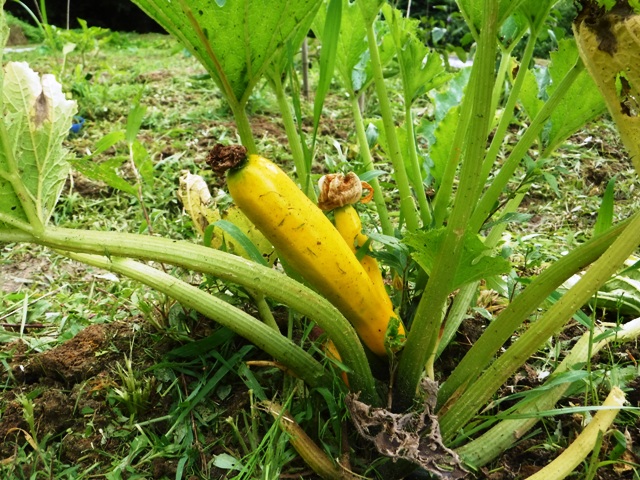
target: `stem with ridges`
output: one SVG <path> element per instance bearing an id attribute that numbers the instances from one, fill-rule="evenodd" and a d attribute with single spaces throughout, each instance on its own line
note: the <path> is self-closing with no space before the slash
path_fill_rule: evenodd
<path id="1" fill-rule="evenodd" d="M 375 391 L 374 380 L 361 343 L 354 329 L 339 311 L 325 299 L 298 282 L 272 269 L 224 252 L 184 241 L 116 232 L 100 232 L 50 227 L 37 238 L 26 233 L 20 238 L 13 237 L 15 241 L 30 242 L 66 251 L 151 260 L 183 267 L 187 269 L 210 274 L 218 278 L 235 283 L 263 294 L 285 304 L 314 321 L 324 330 L 334 342 L 345 364 L 353 371 L 349 376 L 350 384 L 354 392 L 362 391 L 369 403 L 379 405 L 380 401 Z"/>
<path id="2" fill-rule="evenodd" d="M 377 96 L 389 151 L 389 156 L 394 169 L 394 177 L 398 188 L 400 200 L 400 209 L 409 231 L 413 232 L 420 228 L 420 222 L 409 183 L 408 176 L 404 164 L 399 143 L 396 132 L 396 128 L 387 92 L 373 24 L 367 24 L 367 37 L 371 63 Z M 362 9 L 362 3 L 358 2 Z"/>
<path id="3" fill-rule="evenodd" d="M 396 388 L 399 403 L 397 407 L 402 410 L 409 407 L 416 393 L 425 366 L 434 361 L 444 306 L 451 291 L 455 273 L 462 255 L 471 206 L 475 205 L 475 194 L 484 156 L 490 114 L 489 109 L 494 81 L 495 37 L 497 33 L 497 23 L 498 7 L 497 0 L 489 0 L 487 7 L 486 22 L 482 30 L 477 54 L 471 75 L 470 82 L 475 85 L 472 114 L 469 124 L 467 143 L 462 164 L 459 187 L 452 212 L 446 229 L 441 251 L 437 257 L 430 279 L 419 303 L 398 367 L 398 380 Z"/>
<path id="4" fill-rule="evenodd" d="M 458 364 L 447 380 L 442 384 L 438 394 L 438 408 L 442 407 L 451 398 L 457 398 L 478 379 L 482 371 L 495 356 L 503 345 L 539 305 L 564 282 L 573 275 L 599 258 L 628 225 L 626 221 L 581 245 L 552 264 L 528 285 L 486 329 L 481 336 Z"/>
<path id="5" fill-rule="evenodd" d="M 130 259 L 58 251 L 69 258 L 123 275 L 149 286 L 180 302 L 183 306 L 193 309 L 224 326 L 231 329 L 277 359 L 306 382 L 313 386 L 330 387 L 332 380 L 331 375 L 308 353 L 275 330 L 239 309 L 194 286 L 152 267 Z"/>
<path id="6" fill-rule="evenodd" d="M 308 197 L 316 204 L 317 198 L 315 190 L 309 178 L 310 172 L 307 171 L 306 163 L 300 137 L 290 108 L 281 78 L 275 71 L 270 77 L 270 82 L 275 92 L 288 140 L 296 171 L 302 189 Z"/>
<path id="7" fill-rule="evenodd" d="M 490 186 L 485 192 L 478 203 L 471 218 L 470 225 L 471 231 L 478 231 L 486 220 L 504 189 L 512 177 L 521 160 L 535 141 L 546 122 L 571 86 L 580 73 L 585 67 L 579 59 L 574 67 L 570 69 L 551 96 L 543 106 L 514 148 L 498 173 L 493 180 Z"/>
<path id="8" fill-rule="evenodd" d="M 354 92 L 349 92 L 352 112 L 355 124 L 358 143 L 365 171 L 369 172 L 374 170 L 374 166 L 366 135 L 362 114 L 359 107 L 358 98 Z M 377 177 L 372 179 L 368 183 L 373 187 L 374 199 L 382 230 L 385 235 L 393 236 L 394 232 L 393 226 L 389 218 L 387 207 L 381 187 Z"/>
<path id="9" fill-rule="evenodd" d="M 585 273 L 579 281 L 568 291 L 512 345 L 492 364 L 472 386 L 468 388 L 439 419 L 444 440 L 449 442 L 457 433 L 491 397 L 504 382 L 553 335 L 559 331 L 578 309 L 588 301 L 597 291 L 624 263 L 629 256 L 637 247 L 640 241 L 640 214 L 636 214 L 615 241 Z"/>

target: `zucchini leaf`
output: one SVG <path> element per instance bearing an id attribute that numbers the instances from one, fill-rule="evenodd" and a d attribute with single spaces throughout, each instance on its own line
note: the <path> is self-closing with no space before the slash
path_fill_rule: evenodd
<path id="1" fill-rule="evenodd" d="M 480 238 L 474 233 L 466 232 L 464 242 L 464 249 L 460 263 L 455 274 L 452 291 L 468 283 L 480 280 L 491 276 L 503 274 L 511 269 L 509 261 L 501 257 L 490 257 L 491 249 L 486 248 Z M 408 235 L 403 239 L 404 243 L 413 249 L 412 257 L 430 276 L 437 256 L 442 250 L 442 244 L 444 240 L 446 227 Z"/>
<path id="2" fill-rule="evenodd" d="M 587 71 L 582 71 L 578 76 L 553 112 L 541 134 L 541 139 L 545 147 L 545 151 L 549 152 L 556 148 L 559 144 L 589 121 L 594 119 L 605 111 L 606 105 L 593 80 Z M 551 63 L 548 68 L 540 67 L 527 71 L 520 95 L 520 101 L 529 117 L 533 119 L 541 109 L 544 103 L 579 59 L 577 46 L 573 38 L 560 41 L 558 50 L 551 53 Z"/>
<path id="3" fill-rule="evenodd" d="M 62 146 L 62 141 L 68 134 L 76 108 L 76 102 L 67 99 L 53 75 L 45 74 L 41 76 L 30 68 L 25 62 L 9 62 L 4 68 L 2 91 L 2 103 L 1 120 L 4 131 L 9 132 L 0 143 L 0 229 L 6 225 L 2 218 L 27 222 L 31 214 L 31 221 L 36 217 L 44 225 L 49 219 L 60 194 L 69 171 L 69 166 L 65 159 L 66 151 Z M 19 197 L 16 188 L 23 190 Z M 14 180 L 17 173 L 19 180 Z"/>
<path id="4" fill-rule="evenodd" d="M 144 11 L 184 45 L 204 66 L 232 104 L 245 105 L 252 90 L 275 55 L 297 31 L 297 27 L 315 15 L 322 2 L 318 0 L 288 0 L 275 6 L 252 0 L 243 0 L 215 3 L 208 0 L 132 0 Z"/>

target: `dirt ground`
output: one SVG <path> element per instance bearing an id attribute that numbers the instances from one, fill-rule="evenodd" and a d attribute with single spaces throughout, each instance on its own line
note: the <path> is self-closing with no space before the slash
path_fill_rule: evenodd
<path id="1" fill-rule="evenodd" d="M 91 464 L 105 461 L 111 453 L 121 452 L 124 446 L 118 441 L 117 435 L 104 436 L 102 432 L 114 423 L 115 410 L 107 397 L 108 391 L 115 383 L 114 365 L 129 353 L 133 335 L 137 335 L 140 343 L 140 332 L 135 332 L 129 323 L 92 324 L 70 340 L 48 351 L 27 355 L 25 344 L 19 341 L 4 345 L 0 350 L 10 369 L 0 374 L 0 382 L 18 385 L 0 396 L 0 439 L 0 461 L 8 462 L 16 455 L 17 449 L 32 437 L 42 438 L 47 435 L 61 440 L 61 462 L 69 464 Z M 559 452 L 555 449 L 540 448 L 543 433 L 526 440 L 507 452 L 499 462 L 468 477 L 505 480 L 526 478 L 553 459 Z M 476 339 L 482 329 L 482 320 L 476 319 L 464 323 L 458 337 L 457 348 L 461 354 L 470 342 Z M 596 478 L 600 480 L 619 479 L 633 479 L 633 471 L 620 463 L 611 467 L 599 469 Z M 158 458 L 153 461 L 151 472 L 154 478 L 175 478 L 176 460 Z M 156 396 L 151 399 L 152 406 L 139 420 L 157 418 L 170 411 L 170 401 Z M 638 463 L 637 453 L 640 442 L 640 425 L 624 432 L 632 443 L 623 459 Z M 559 419 L 564 435 L 573 438 L 582 429 L 575 418 L 567 416 Z M 248 404 L 245 394 L 231 395 L 223 408 L 246 408 Z M 640 381 L 636 381 L 628 393 L 629 404 L 640 407 Z M 24 398 L 29 398 L 33 404 L 34 432 L 24 417 Z M 519 385 L 535 386 L 537 379 L 525 371 L 518 377 Z M 167 349 L 167 344 L 152 344 L 147 342 L 146 348 L 157 348 L 161 353 Z M 211 478 L 225 478 L 221 472 L 210 472 Z M 156 427 L 159 432 L 168 427 L 160 422 Z M 446 372 L 448 361 L 442 361 L 441 368 Z M 603 452 L 612 447 L 605 441 Z M 455 355 L 454 349 L 446 357 L 452 359 Z M 634 349 L 633 355 L 640 356 L 640 352 Z M 305 475 L 297 478 L 315 478 Z"/>

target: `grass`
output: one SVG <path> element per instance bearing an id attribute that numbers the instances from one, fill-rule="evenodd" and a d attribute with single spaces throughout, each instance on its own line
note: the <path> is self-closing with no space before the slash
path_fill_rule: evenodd
<path id="1" fill-rule="evenodd" d="M 0 259 L 0 477 L 10 479 L 35 478 L 248 478 L 308 478 L 313 477 L 259 403 L 276 395 L 308 433 L 335 458 L 351 448 L 361 464 L 352 466 L 364 472 L 373 457 L 369 448 L 354 437 L 339 396 L 333 392 L 311 391 L 273 366 L 248 368 L 248 360 L 269 360 L 255 348 L 206 319 L 137 284 L 73 262 L 38 246 L 2 245 Z M 153 184 L 144 184 L 141 197 L 150 214 L 154 234 L 198 242 L 188 216 L 183 215 L 176 193 L 181 170 L 203 175 L 211 186 L 222 186 L 203 166 L 209 148 L 219 140 L 236 138 L 229 111 L 202 67 L 169 37 L 160 35 L 113 34 L 83 58 L 72 52 L 62 63 L 62 55 L 40 47 L 32 52 L 5 52 L 5 60 L 28 61 L 38 72 L 57 72 L 86 122 L 81 132 L 66 141 L 71 155 L 79 158 L 94 150 L 97 142 L 106 134 L 125 127 L 132 100 L 138 97 L 147 110 L 138 137 L 154 161 Z M 636 176 L 609 121 L 602 118 L 568 141 L 550 163 L 542 166 L 522 210 L 534 216 L 527 222 L 512 225 L 501 246 L 513 259 L 519 277 L 530 277 L 591 234 L 602 194 L 610 177 L 617 176 L 615 219 L 623 219 L 638 208 L 635 192 Z M 66 187 L 52 220 L 59 226 L 136 232 L 146 230 L 140 200 L 76 174 Z M 484 474 L 493 478 L 521 478 L 527 469 L 546 462 L 569 443 L 586 413 L 548 418 Z M 333 170 L 356 151 L 347 100 L 336 94 L 327 101 L 316 171 Z M 261 152 L 291 169 L 282 125 L 275 116 L 277 101 L 265 86 L 254 93 L 249 108 Z M 639 355 L 637 345 L 623 351 L 614 345 L 594 362 L 586 391 L 570 397 L 563 405 L 590 403 L 610 376 L 623 376 L 633 386 Z M 617 435 L 606 436 L 599 459 L 623 458 L 628 464 L 616 464 L 618 478 L 638 478 L 638 412 L 623 412 L 618 419 Z M 573 323 L 512 380 L 511 392 L 525 392 L 539 384 L 548 366 L 557 363 L 582 331 Z M 464 324 L 455 344 L 440 360 L 443 373 L 481 330 L 490 311 L 504 302 L 504 297 L 492 291 Z M 257 315 L 248 294 L 237 287 L 194 275 L 188 280 Z M 311 327 L 305 320 L 272 305 L 278 324 L 299 343 L 316 350 Z M 118 145 L 95 157 L 98 162 L 127 153 Z M 595 478 L 609 478 L 614 466 L 598 468 Z M 600 320 L 619 320 L 615 312 L 593 313 Z M 623 435 L 637 442 L 620 449 Z M 512 277 L 506 287 L 516 289 L 520 278 Z M 551 174 L 558 184 L 550 183 L 544 173 Z M 337 151 L 333 141 L 339 141 L 343 157 Z M 220 204 L 228 202 L 220 189 Z"/>

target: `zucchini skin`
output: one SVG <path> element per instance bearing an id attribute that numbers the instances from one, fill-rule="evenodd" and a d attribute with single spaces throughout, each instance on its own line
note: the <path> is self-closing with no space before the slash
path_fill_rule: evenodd
<path id="1" fill-rule="evenodd" d="M 354 207 L 349 204 L 334 210 L 334 222 L 336 228 L 343 238 L 351 248 L 352 253 L 356 254 L 356 248 L 361 247 L 368 241 L 368 237 L 362 232 L 362 225 L 358 214 Z M 393 306 L 386 290 L 377 260 L 369 255 L 365 255 L 359 260 L 377 290 L 379 295 L 383 297 L 389 308 L 393 310 Z"/>
<path id="2" fill-rule="evenodd" d="M 337 307 L 352 324 L 362 340 L 372 352 L 381 356 L 386 355 L 384 339 L 388 322 L 395 314 L 390 305 L 379 293 L 364 269 L 340 234 L 325 215 L 297 186 L 282 169 L 267 159 L 258 155 L 249 155 L 244 163 L 227 172 L 227 183 L 229 192 L 236 204 L 274 246 L 282 258 L 307 282 Z"/>

